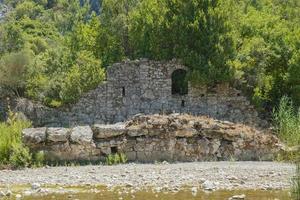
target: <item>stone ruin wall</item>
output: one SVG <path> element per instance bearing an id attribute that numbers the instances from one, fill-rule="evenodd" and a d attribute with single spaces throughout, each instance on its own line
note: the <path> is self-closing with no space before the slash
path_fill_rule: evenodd
<path id="1" fill-rule="evenodd" d="M 121 123 L 109 125 L 78 126 L 71 128 L 32 128 L 23 130 L 23 141 L 33 152 L 44 151 L 47 161 L 104 161 L 108 155 L 116 153 L 124 153 L 130 161 L 148 162 L 161 161 L 197 161 L 238 160 L 272 160 L 274 157 L 283 147 L 277 137 L 272 134 L 247 126 L 213 119 L 205 117 L 197 117 L 186 115 L 173 114 L 169 115 L 138 115 L 125 123 Z"/>
<path id="2" fill-rule="evenodd" d="M 241 92 L 226 85 L 219 85 L 213 88 L 201 87 L 196 88 L 189 83 L 188 94 L 183 96 L 177 95 L 172 95 L 172 82 L 171 77 L 173 72 L 178 69 L 182 69 L 187 70 L 187 68 L 174 60 L 166 62 L 150 61 L 142 58 L 142 60 L 130 61 L 115 64 L 108 68 L 107 73 L 107 80 L 95 89 L 86 94 L 75 104 L 68 107 L 57 109 L 52 109 L 25 99 L 19 99 L 15 110 L 24 113 L 29 119 L 33 121 L 34 126 L 71 127 L 76 125 L 99 124 L 114 123 L 124 121 L 139 113 L 147 114 L 164 113 L 187 113 L 195 115 L 203 115 L 215 118 L 221 120 L 243 123 L 250 125 L 262 125 L 257 113 L 254 108 L 245 97 L 241 95 Z"/>

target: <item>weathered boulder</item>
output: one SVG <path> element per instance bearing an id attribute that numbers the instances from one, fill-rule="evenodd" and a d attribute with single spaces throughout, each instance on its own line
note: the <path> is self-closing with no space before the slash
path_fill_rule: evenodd
<path id="1" fill-rule="evenodd" d="M 68 140 L 68 138 L 70 134 L 70 129 L 64 128 L 48 128 L 47 131 L 47 141 L 52 142 L 67 142 Z"/>
<path id="2" fill-rule="evenodd" d="M 93 126 L 92 127 L 93 132 L 94 136 L 94 138 L 99 139 L 105 139 L 115 137 L 122 135 L 126 133 L 125 125 L 120 123 L 119 124 L 111 125 L 105 125 L 97 124 Z"/>
<path id="3" fill-rule="evenodd" d="M 47 128 L 43 127 L 45 128 L 28 128 L 23 130 L 22 133 L 22 140 L 26 145 L 31 146 L 40 145 L 40 144 L 45 142 L 46 140 L 46 132 Z"/>

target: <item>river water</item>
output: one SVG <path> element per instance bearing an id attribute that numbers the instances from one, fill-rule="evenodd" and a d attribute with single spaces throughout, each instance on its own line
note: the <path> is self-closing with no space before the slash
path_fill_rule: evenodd
<path id="1" fill-rule="evenodd" d="M 234 195 L 238 195 L 245 194 L 247 199 L 252 200 L 290 200 L 289 193 L 288 191 L 264 191 L 260 190 L 240 191 L 227 191 L 205 192 L 199 192 L 192 194 L 191 190 L 185 190 L 175 193 L 166 193 L 162 192 L 160 193 L 155 193 L 147 191 L 143 191 L 132 193 L 122 193 L 114 191 L 102 191 L 98 193 L 91 193 L 85 192 L 73 194 L 52 194 L 44 196 L 33 196 L 22 198 L 25 200 L 63 200 L 67 199 L 86 200 L 97 200 L 101 199 L 108 200 L 129 200 L 133 199 L 138 200 L 226 200 Z"/>

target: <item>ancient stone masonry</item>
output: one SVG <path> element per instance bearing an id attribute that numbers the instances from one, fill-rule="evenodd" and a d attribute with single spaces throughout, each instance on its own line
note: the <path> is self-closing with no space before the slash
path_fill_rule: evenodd
<path id="1" fill-rule="evenodd" d="M 79 126 L 72 128 L 39 128 L 25 129 L 23 132 L 23 142 L 34 151 L 44 151 L 46 156 L 47 160 L 86 160 L 93 161 L 104 160 L 106 156 L 112 153 L 125 153 L 130 161 L 150 162 L 159 161 L 205 161 L 228 160 L 272 160 L 275 154 L 279 152 L 283 147 L 276 136 L 245 125 L 237 124 L 225 121 L 216 120 L 206 117 L 197 117 L 186 115 L 173 114 L 169 115 L 137 115 L 131 120 L 124 123 L 109 125 Z"/>
<path id="2" fill-rule="evenodd" d="M 253 107 L 245 97 L 241 95 L 241 92 L 226 85 L 221 85 L 211 88 L 205 86 L 199 87 L 195 87 L 188 83 L 187 91 L 180 92 L 182 88 L 173 88 L 175 84 L 172 75 L 187 71 L 187 68 L 174 60 L 167 62 L 150 61 L 143 58 L 142 60 L 130 61 L 115 64 L 108 68 L 107 73 L 107 81 L 98 86 L 99 87 L 83 96 L 76 104 L 68 108 L 56 109 L 52 109 L 25 99 L 20 99 L 17 104 L 16 110 L 24 113 L 29 119 L 33 121 L 34 126 L 58 126 L 71 127 L 75 125 L 85 125 L 113 123 L 122 122 L 139 113 L 147 114 L 164 113 L 189 113 L 195 115 L 204 115 L 218 119 L 243 123 L 251 125 L 260 125 L 263 121 L 258 118 L 257 113 Z"/>

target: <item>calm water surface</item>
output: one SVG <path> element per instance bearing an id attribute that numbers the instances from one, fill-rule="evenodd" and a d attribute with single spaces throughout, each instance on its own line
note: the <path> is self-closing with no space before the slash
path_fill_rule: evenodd
<path id="1" fill-rule="evenodd" d="M 196 196 L 193 196 L 191 191 L 186 191 L 181 191 L 177 193 L 159 193 L 145 192 L 147 191 L 141 192 L 137 192 L 133 194 L 121 194 L 117 192 L 113 192 L 105 191 L 98 193 L 85 193 L 57 195 L 51 194 L 53 195 L 44 196 L 26 197 L 22 199 L 27 200 L 54 200 L 52 199 L 59 200 L 71 199 L 86 200 L 97 200 L 101 199 L 110 200 L 129 200 L 133 199 L 138 200 L 195 200 L 225 200 L 234 195 L 246 194 L 246 199 L 251 200 L 290 200 L 289 196 L 288 191 L 259 191 L 261 190 L 255 191 L 220 191 L 209 193 L 202 192 L 198 192 Z"/>

